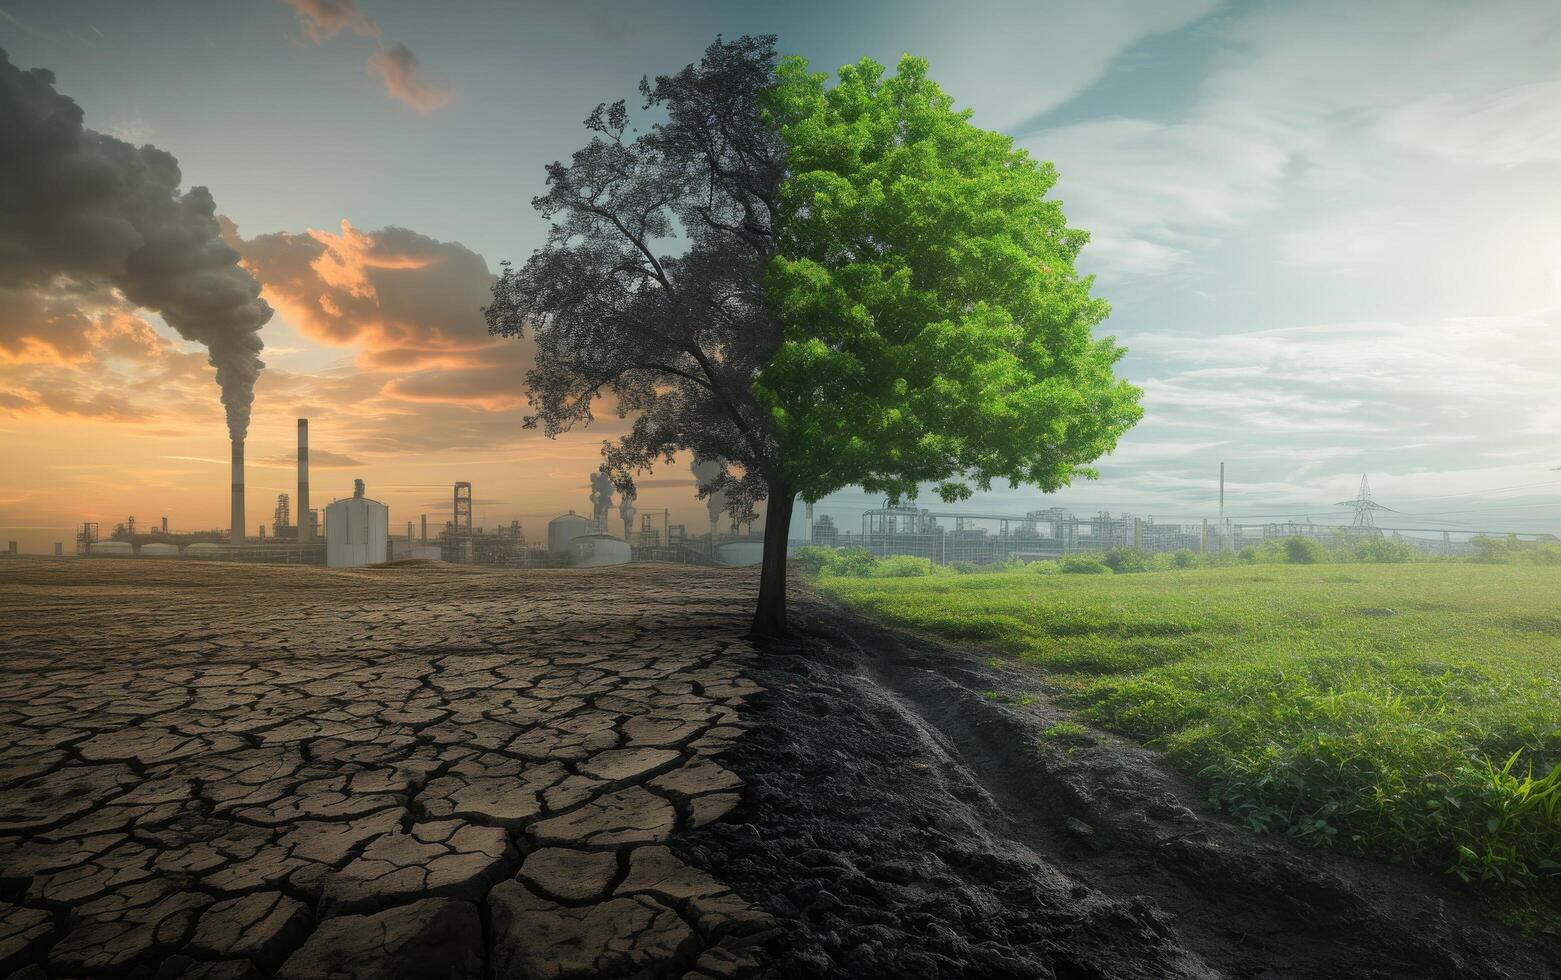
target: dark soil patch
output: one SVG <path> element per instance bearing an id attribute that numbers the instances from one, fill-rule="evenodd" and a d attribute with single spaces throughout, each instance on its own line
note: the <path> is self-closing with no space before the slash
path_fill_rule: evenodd
<path id="1" fill-rule="evenodd" d="M 1483 920 L 1475 902 L 1439 878 L 1294 848 L 1235 827 L 1208 809 L 1198 788 L 1174 776 L 1153 752 L 1096 731 L 1087 739 L 1047 739 L 1041 732 L 1067 715 L 1044 699 L 1025 707 L 991 701 L 982 692 L 1034 688 L 1034 679 L 989 668 L 969 653 L 874 625 L 821 603 L 804 601 L 795 612 L 804 632 L 796 643 L 771 649 L 753 675 L 767 689 L 751 713 L 758 724 L 723 761 L 748 783 L 743 806 L 727 820 L 674 839 L 674 848 L 780 918 L 782 926 L 769 946 L 768 976 L 877 978 L 1462 977 L 1516 978 L 1561 976 L 1561 950 Z"/>

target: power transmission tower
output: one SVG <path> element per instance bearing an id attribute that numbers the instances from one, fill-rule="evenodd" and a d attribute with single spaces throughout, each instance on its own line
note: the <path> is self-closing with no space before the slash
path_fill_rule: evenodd
<path id="1" fill-rule="evenodd" d="M 1376 511 L 1397 512 L 1376 502 L 1372 498 L 1367 476 L 1363 473 L 1356 499 L 1338 502 L 1335 506 L 1346 506 L 1353 507 L 1355 512 L 1353 527 L 1354 533 L 1362 536 L 1375 537 L 1378 533 L 1375 523 L 1374 515 Z"/>

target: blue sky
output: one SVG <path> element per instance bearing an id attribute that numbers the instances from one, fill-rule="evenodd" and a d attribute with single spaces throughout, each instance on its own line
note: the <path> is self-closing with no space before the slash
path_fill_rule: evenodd
<path id="1" fill-rule="evenodd" d="M 1349 517 L 1334 508 L 1368 472 L 1380 499 L 1423 525 L 1555 530 L 1561 518 L 1561 117 L 1561 7 L 1548 3 L 1371 2 L 905 3 L 428 4 L 357 0 L 357 22 L 330 33 L 279 0 L 150 4 L 0 0 L 0 44 L 20 67 L 49 67 L 94 128 L 174 152 L 189 184 L 207 184 L 243 238 L 320 230 L 348 249 L 342 221 L 369 235 L 391 226 L 414 230 L 427 254 L 524 259 L 543 231 L 527 202 L 541 188 L 542 166 L 582 143 L 581 120 L 596 102 L 630 96 L 641 74 L 675 71 L 718 33 L 777 32 L 781 47 L 828 69 L 866 54 L 890 63 L 905 50 L 928 57 L 935 78 L 977 117 L 1057 166 L 1069 221 L 1095 236 L 1081 263 L 1116 311 L 1106 327 L 1131 349 L 1121 371 L 1145 390 L 1146 419 L 1099 468 L 1103 477 L 1045 500 L 1033 490 L 996 490 L 971 506 L 1008 512 L 1055 504 L 1190 517 L 1212 514 L 1218 461 L 1227 461 L 1231 513 Z M 283 454 L 292 411 L 365 404 L 337 436 L 343 452 L 388 479 L 444 484 L 484 445 L 494 520 L 580 506 L 598 434 L 546 448 L 518 429 L 519 406 L 496 394 L 479 401 L 440 401 L 451 388 L 502 382 L 507 353 L 488 369 L 420 361 L 420 376 L 349 380 L 386 341 L 386 330 L 332 335 L 277 303 L 281 313 L 266 329 L 274 389 L 261 388 L 256 427 Z M 422 95 L 397 93 L 370 65 L 397 44 L 416 54 Z M 0 419 L 0 452 L 33 451 L 29 419 Z M 470 433 L 468 444 L 443 449 L 412 434 L 422 425 Z M 420 453 L 418 474 L 403 478 L 394 436 L 399 424 Z M 481 300 L 481 276 L 447 301 L 468 318 Z M 866 498 L 847 492 L 825 503 L 849 526 Z M 654 506 L 694 509 L 685 488 L 668 488 Z M 218 442 L 191 455 L 221 456 Z"/>

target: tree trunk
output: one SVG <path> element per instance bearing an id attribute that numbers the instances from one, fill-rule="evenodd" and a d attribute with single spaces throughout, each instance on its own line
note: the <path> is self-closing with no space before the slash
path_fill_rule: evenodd
<path id="1" fill-rule="evenodd" d="M 783 483 L 771 485 L 767 503 L 764 533 L 764 547 L 759 595 L 750 634 L 756 637 L 784 637 L 788 633 L 786 607 L 787 546 L 794 501 L 790 487 Z"/>

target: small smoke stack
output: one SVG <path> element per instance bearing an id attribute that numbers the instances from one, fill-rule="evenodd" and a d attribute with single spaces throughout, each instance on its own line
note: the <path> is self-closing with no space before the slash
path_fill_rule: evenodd
<path id="1" fill-rule="evenodd" d="M 308 455 L 308 418 L 299 418 L 297 422 L 297 514 L 298 540 L 302 542 L 312 541 L 314 537 L 314 528 L 309 504 Z"/>
<path id="2" fill-rule="evenodd" d="M 232 442 L 232 488 L 230 529 L 231 543 L 235 545 L 243 545 L 245 538 L 244 467 L 244 440 L 236 437 Z"/>

